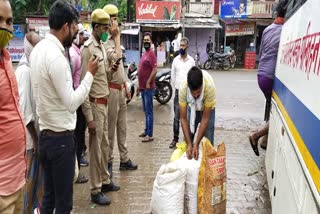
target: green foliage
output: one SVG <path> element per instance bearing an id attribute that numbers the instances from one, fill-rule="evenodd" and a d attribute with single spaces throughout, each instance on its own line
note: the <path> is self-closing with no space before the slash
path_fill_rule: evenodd
<path id="1" fill-rule="evenodd" d="M 90 4 L 92 5 L 92 10 L 99 8 L 103 9 L 104 6 L 108 4 L 113 4 L 118 7 L 119 11 L 119 18 L 120 22 L 123 21 L 124 17 L 128 16 L 127 15 L 127 1 L 125 0 L 90 0 Z"/>

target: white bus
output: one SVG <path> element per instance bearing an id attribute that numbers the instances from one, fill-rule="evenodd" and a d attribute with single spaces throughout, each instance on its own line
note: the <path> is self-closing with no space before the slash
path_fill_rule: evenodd
<path id="1" fill-rule="evenodd" d="M 268 145 L 265 159 L 267 176 L 273 214 L 316 214 L 320 213 L 320 123 L 320 0 L 289 0 L 287 15 L 288 16 L 282 30 L 272 97 L 272 104 L 270 116 L 270 123 Z"/>

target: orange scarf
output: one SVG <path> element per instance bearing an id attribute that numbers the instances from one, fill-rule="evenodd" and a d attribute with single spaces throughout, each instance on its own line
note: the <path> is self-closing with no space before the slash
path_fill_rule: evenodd
<path id="1" fill-rule="evenodd" d="M 284 18 L 280 17 L 276 17 L 274 21 L 274 23 L 279 25 L 283 25 L 285 21 Z"/>

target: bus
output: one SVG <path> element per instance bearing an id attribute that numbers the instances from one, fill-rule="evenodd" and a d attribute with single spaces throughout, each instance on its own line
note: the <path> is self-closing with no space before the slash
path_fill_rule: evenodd
<path id="1" fill-rule="evenodd" d="M 320 214 L 320 157 L 320 0 L 289 0 L 287 11 L 286 21 L 282 29 L 276 68 L 276 75 L 272 95 L 272 100 L 269 125 L 269 135 L 265 161 L 267 178 L 273 214 Z"/>

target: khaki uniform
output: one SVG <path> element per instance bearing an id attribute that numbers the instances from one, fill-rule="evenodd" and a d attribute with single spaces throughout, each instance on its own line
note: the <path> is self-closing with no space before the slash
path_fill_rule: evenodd
<path id="1" fill-rule="evenodd" d="M 126 140 L 127 130 L 127 120 L 126 122 L 127 111 L 126 98 L 125 83 L 127 80 L 122 60 L 121 60 L 117 71 L 113 73 L 110 77 L 109 82 L 109 88 L 110 92 L 109 97 L 108 122 L 108 128 L 109 150 L 109 163 L 113 161 L 113 152 L 115 137 L 115 132 L 117 135 L 117 142 L 120 155 L 120 160 L 123 164 L 129 160 L 127 156 L 128 152 Z M 116 61 L 118 59 L 112 58 L 115 51 L 115 41 L 111 38 L 104 44 L 107 54 L 108 61 L 110 64 L 112 60 Z"/>
<path id="2" fill-rule="evenodd" d="M 108 63 L 105 50 L 101 44 L 97 42 L 92 35 L 85 43 L 81 54 L 82 70 L 81 80 L 87 71 L 88 60 L 94 55 L 99 58 L 98 69 L 94 77 L 94 78 L 89 95 L 81 107 L 86 118 L 87 122 L 94 120 L 96 127 L 96 135 L 89 134 L 90 163 L 89 168 L 91 193 L 96 194 L 101 191 L 102 184 L 108 184 L 111 182 L 109 177 L 110 177 L 106 167 L 108 162 L 109 147 L 108 138 L 108 104 L 98 104 L 95 100 L 99 98 L 107 98 L 109 94 L 108 83 Z"/>

